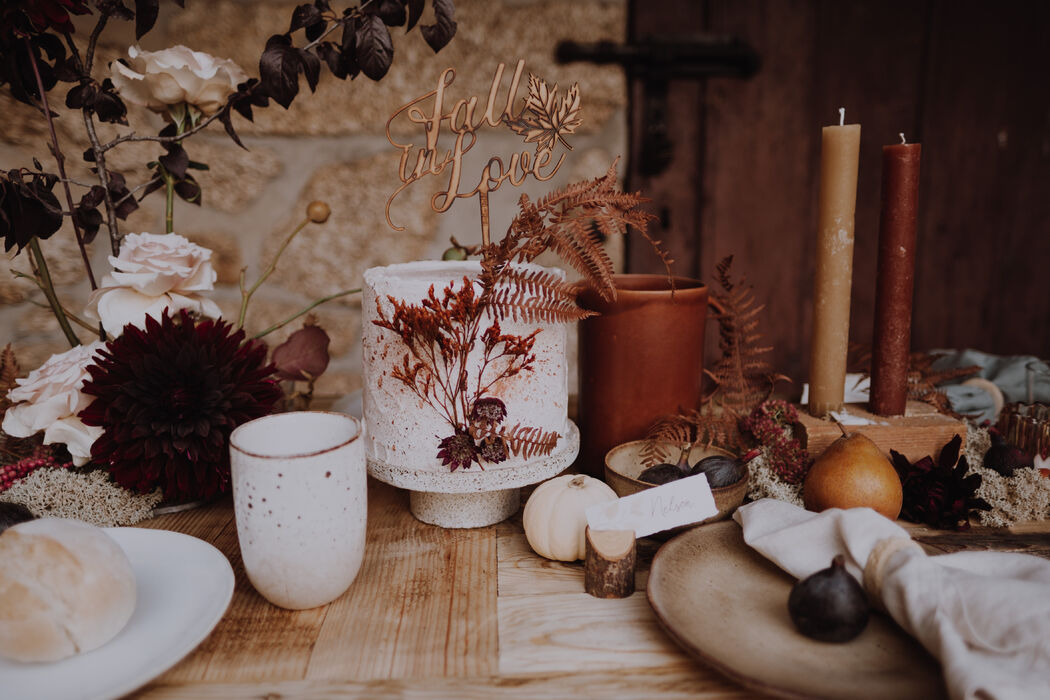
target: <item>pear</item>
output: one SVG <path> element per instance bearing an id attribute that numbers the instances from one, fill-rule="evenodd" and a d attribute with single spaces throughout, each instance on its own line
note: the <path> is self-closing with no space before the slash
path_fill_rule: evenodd
<path id="1" fill-rule="evenodd" d="M 806 509 L 813 511 L 821 511 L 830 508 L 870 507 L 891 520 L 895 520 L 900 514 L 903 498 L 901 481 L 891 463 L 874 442 L 863 434 L 853 432 L 838 438 L 817 457 L 806 476 L 803 486 L 803 498 Z"/>

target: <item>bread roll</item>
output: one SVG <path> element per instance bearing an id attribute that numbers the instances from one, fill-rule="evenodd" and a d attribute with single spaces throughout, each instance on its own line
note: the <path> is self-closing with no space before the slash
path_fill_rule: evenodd
<path id="1" fill-rule="evenodd" d="M 19 523 L 0 534 L 0 655 L 20 661 L 53 661 L 97 648 L 112 639 L 126 625 L 135 608 L 137 589 L 133 571 L 126 555 L 119 545 L 101 529 L 80 521 L 46 518 Z"/>

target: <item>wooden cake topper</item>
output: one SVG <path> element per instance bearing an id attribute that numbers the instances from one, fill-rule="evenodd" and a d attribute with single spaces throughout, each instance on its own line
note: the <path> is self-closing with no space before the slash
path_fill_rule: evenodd
<path id="1" fill-rule="evenodd" d="M 521 186 L 530 174 L 539 181 L 548 181 L 558 172 L 565 158 L 565 152 L 554 160 L 554 150 L 558 143 L 572 150 L 564 136 L 574 133 L 581 123 L 579 87 L 576 82 L 559 101 L 557 83 L 552 88 L 542 79 L 530 74 L 528 93 L 521 108 L 515 113 L 514 104 L 525 62 L 519 59 L 512 76 L 504 105 L 497 115 L 499 94 L 505 68 L 504 62 L 497 65 L 490 88 L 484 114 L 478 115 L 479 96 L 458 100 L 446 109 L 447 91 L 455 79 L 455 70 L 449 67 L 441 73 L 436 88 L 399 108 L 386 123 L 386 134 L 389 142 L 401 151 L 398 175 L 402 183 L 389 198 L 386 205 L 386 222 L 396 230 L 405 230 L 392 222 L 390 210 L 395 198 L 409 186 L 428 175 L 447 175 L 446 187 L 431 197 L 431 207 L 438 213 L 447 211 L 456 199 L 478 196 L 481 213 L 482 245 L 490 243 L 488 195 L 508 180 L 513 186 Z M 513 153 L 507 163 L 499 156 L 491 156 L 483 167 L 474 188 L 463 192 L 463 156 L 474 147 L 478 139 L 477 131 L 486 125 L 490 127 L 506 126 L 524 137 L 525 143 L 535 143 L 535 151 L 531 154 L 526 150 Z M 391 133 L 391 125 L 403 114 L 410 122 L 424 126 L 425 144 L 400 143 Z M 454 138 L 454 143 L 441 154 L 439 144 L 442 127 Z"/>

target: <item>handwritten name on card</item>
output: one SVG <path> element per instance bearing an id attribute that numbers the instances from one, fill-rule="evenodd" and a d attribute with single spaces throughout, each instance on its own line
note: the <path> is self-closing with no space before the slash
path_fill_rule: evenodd
<path id="1" fill-rule="evenodd" d="M 587 521 L 592 530 L 634 530 L 637 538 L 677 527 L 696 523 L 718 514 L 706 475 L 700 474 L 678 480 L 609 502 L 596 504 L 586 510 Z"/>

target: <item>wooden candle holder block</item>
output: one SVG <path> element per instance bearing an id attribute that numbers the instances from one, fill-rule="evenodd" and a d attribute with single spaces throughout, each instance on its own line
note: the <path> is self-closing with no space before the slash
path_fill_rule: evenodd
<path id="1" fill-rule="evenodd" d="M 922 402 L 908 401 L 904 416 L 880 416 L 869 412 L 866 404 L 847 404 L 843 409 L 851 415 L 867 419 L 874 423 L 863 425 L 844 425 L 846 431 L 861 433 L 870 439 L 888 456 L 891 449 L 903 454 L 909 461 L 914 462 L 926 456 L 936 458 L 943 446 L 958 434 L 966 444 L 967 423 L 939 413 L 934 407 Z M 795 426 L 796 435 L 812 457 L 816 457 L 843 433 L 836 422 L 811 416 L 806 405 L 796 406 L 800 418 Z"/>

